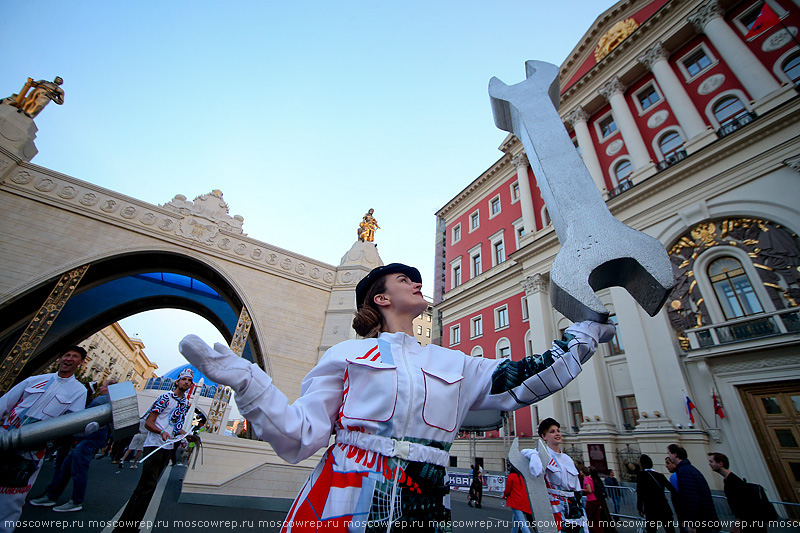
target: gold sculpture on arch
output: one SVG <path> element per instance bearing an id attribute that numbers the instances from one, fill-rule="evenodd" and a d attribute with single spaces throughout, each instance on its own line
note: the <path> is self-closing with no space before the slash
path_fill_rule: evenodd
<path id="1" fill-rule="evenodd" d="M 8 104 L 19 109 L 19 111 L 31 118 L 35 118 L 50 101 L 54 102 L 58 105 L 62 105 L 64 101 L 64 91 L 60 87 L 63 83 L 63 78 L 56 76 L 53 82 L 43 80 L 35 81 L 29 77 L 20 92 L 4 100 Z"/>
<path id="2" fill-rule="evenodd" d="M 369 209 L 359 224 L 359 227 L 357 231 L 358 240 L 362 242 L 373 242 L 374 238 L 375 230 L 380 228 L 377 223 L 377 220 L 373 217 L 374 209 Z"/>

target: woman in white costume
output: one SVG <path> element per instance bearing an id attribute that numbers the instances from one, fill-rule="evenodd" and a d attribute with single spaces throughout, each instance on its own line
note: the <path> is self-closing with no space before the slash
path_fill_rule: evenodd
<path id="1" fill-rule="evenodd" d="M 558 531 L 565 533 L 589 533 L 586 515 L 581 504 L 583 493 L 579 473 L 571 457 L 561 451 L 562 436 L 560 430 L 560 425 L 554 418 L 546 418 L 539 423 L 538 433 L 546 445 L 551 458 L 545 469 L 538 454 L 535 450 L 529 449 L 521 450 L 521 454 L 529 459 L 529 468 L 532 475 L 538 477 L 544 473 L 545 481 Z M 547 518 L 534 517 L 539 521 Z"/>
<path id="2" fill-rule="evenodd" d="M 432 345 L 421 347 L 413 337 L 412 320 L 426 309 L 419 270 L 395 262 L 372 270 L 356 287 L 357 312 L 352 325 L 362 340 L 347 340 L 329 349 L 302 382 L 301 395 L 293 404 L 273 385 L 271 377 L 218 342 L 212 349 L 196 336 L 187 336 L 180 344 L 181 353 L 210 379 L 232 387 L 240 411 L 252 425 L 257 435 L 272 445 L 278 455 L 290 463 L 297 463 L 329 444 L 331 434 L 335 434 L 335 443 L 329 447 L 294 501 L 282 531 L 288 532 L 333 531 L 366 532 L 413 528 L 418 531 L 450 531 L 449 487 L 445 469 L 449 464 L 448 450 L 468 410 L 513 410 L 535 402 L 562 388 L 579 374 L 582 364 L 595 352 L 599 340 L 608 341 L 614 333 L 613 326 L 587 322 L 573 325 L 546 353 L 518 360 L 473 358 L 461 352 Z"/>

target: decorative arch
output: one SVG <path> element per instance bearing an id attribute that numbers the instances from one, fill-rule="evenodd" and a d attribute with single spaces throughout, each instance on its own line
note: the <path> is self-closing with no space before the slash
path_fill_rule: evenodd
<path id="1" fill-rule="evenodd" d="M 796 233 L 781 225 L 765 219 L 745 218 L 729 218 L 699 223 L 684 233 L 670 249 L 669 254 L 676 277 L 676 286 L 666 305 L 668 317 L 684 350 L 689 347 L 688 338 L 683 335 L 684 330 L 712 324 L 715 317 L 710 316 L 702 285 L 695 273 L 697 269 L 702 269 L 709 259 L 727 253 L 749 261 L 748 272 L 755 274 L 751 281 L 754 285 L 760 281 L 762 286 L 757 289 L 765 294 L 770 305 L 777 310 L 798 306 L 800 302 L 800 242 Z M 711 250 L 711 254 L 699 259 Z"/>
<path id="2" fill-rule="evenodd" d="M 480 346 L 476 346 L 470 351 L 470 356 L 475 357 L 484 357 L 484 353 L 482 347 Z"/>
<path id="3" fill-rule="evenodd" d="M 736 89 L 730 89 L 732 90 L 725 91 L 717 95 L 708 102 L 704 111 L 707 117 L 715 130 L 719 129 L 721 125 L 714 112 L 717 103 L 726 98 L 731 97 L 738 98 L 748 112 L 753 112 L 753 110 L 749 100 L 743 91 Z"/>
<path id="4" fill-rule="evenodd" d="M 505 357 L 511 357 L 511 346 L 510 341 L 505 337 L 501 337 L 497 342 L 495 348 L 495 358 L 499 359 L 504 356 L 501 355 L 501 351 L 506 348 L 508 349 L 508 355 Z"/>

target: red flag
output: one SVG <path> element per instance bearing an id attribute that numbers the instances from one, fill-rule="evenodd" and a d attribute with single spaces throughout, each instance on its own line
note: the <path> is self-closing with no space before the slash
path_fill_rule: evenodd
<path id="1" fill-rule="evenodd" d="M 686 407 L 691 423 L 695 423 L 694 417 L 692 411 L 694 409 L 696 409 L 696 407 L 688 396 L 686 396 Z"/>
<path id="2" fill-rule="evenodd" d="M 712 391 L 713 405 L 715 414 L 721 418 L 719 419 L 724 419 L 725 417 L 720 401 L 715 391 Z"/>
<path id="3" fill-rule="evenodd" d="M 745 37 L 746 40 L 751 40 L 767 31 L 781 22 L 777 15 L 771 8 L 767 2 L 765 2 L 758 16 Z"/>

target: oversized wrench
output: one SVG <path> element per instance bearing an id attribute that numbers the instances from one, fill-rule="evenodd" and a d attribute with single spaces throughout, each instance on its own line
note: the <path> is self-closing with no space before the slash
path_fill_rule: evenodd
<path id="1" fill-rule="evenodd" d="M 498 128 L 515 134 L 523 144 L 561 245 L 550 271 L 552 306 L 574 322 L 586 320 L 607 322 L 608 312 L 594 291 L 613 286 L 623 286 L 650 316 L 654 316 L 664 304 L 675 283 L 672 267 L 665 249 L 657 239 L 632 229 L 613 217 L 567 133 L 557 112 L 559 101 L 558 67 L 542 61 L 526 61 L 526 81 L 509 86 L 494 76 L 488 84 L 495 124 Z"/>
<path id="2" fill-rule="evenodd" d="M 543 466 L 542 476 L 535 477 L 530 473 L 529 462 L 521 453 L 519 447 L 519 438 L 515 437 L 509 450 L 508 457 L 511 463 L 524 477 L 534 519 L 537 525 L 537 533 L 557 533 L 550 497 L 545 483 L 544 472 L 550 461 L 549 452 L 541 439 L 537 439 L 537 452 Z"/>

